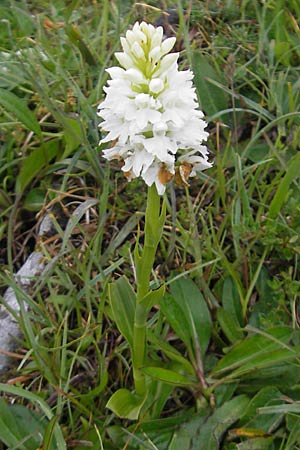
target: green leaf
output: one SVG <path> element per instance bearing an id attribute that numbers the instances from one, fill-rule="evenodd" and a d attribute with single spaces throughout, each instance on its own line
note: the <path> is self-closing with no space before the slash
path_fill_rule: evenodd
<path id="1" fill-rule="evenodd" d="M 0 105 L 7 111 L 12 114 L 27 128 L 32 131 L 40 137 L 42 133 L 39 123 L 36 118 L 32 111 L 28 108 L 25 101 L 21 99 L 11 92 L 0 88 Z"/>
<path id="2" fill-rule="evenodd" d="M 186 318 L 182 307 L 176 303 L 173 297 L 169 295 L 165 295 L 160 304 L 161 310 L 166 318 L 168 322 L 176 334 L 184 343 L 191 353 L 192 351 L 191 338 L 190 336 L 189 323 Z"/>
<path id="3" fill-rule="evenodd" d="M 269 437 L 259 437 L 248 439 L 245 441 L 239 443 L 237 448 L 239 449 L 237 450 L 269 450 L 272 448 L 271 445 L 275 437 L 271 436 Z"/>
<path id="4" fill-rule="evenodd" d="M 149 417 L 153 418 L 159 418 L 164 407 L 166 403 L 170 398 L 172 392 L 174 388 L 174 385 L 165 383 L 165 382 L 159 380 L 155 380 L 152 378 L 147 392 L 147 396 L 144 407 L 144 410 L 148 412 L 149 410 Z"/>
<path id="5" fill-rule="evenodd" d="M 256 163 L 260 163 L 260 162 L 265 160 L 270 152 L 270 148 L 268 144 L 264 143 L 259 143 L 249 148 L 247 152 L 247 158 L 249 158 L 252 162 Z"/>
<path id="6" fill-rule="evenodd" d="M 55 426 L 59 418 L 54 416 L 49 422 L 45 430 L 42 446 L 41 446 L 43 450 L 51 450 L 52 448 L 54 437 Z"/>
<path id="7" fill-rule="evenodd" d="M 236 343 L 236 342 L 241 340 L 244 336 L 239 324 L 238 324 L 236 319 L 235 316 L 230 315 L 224 308 L 218 308 L 217 311 L 217 319 L 220 325 L 223 332 L 228 339 L 231 343 Z"/>
<path id="8" fill-rule="evenodd" d="M 210 417 L 207 410 L 200 411 L 197 415 L 193 416 L 190 420 L 183 423 L 174 435 L 175 439 L 172 442 L 172 446 L 167 449 L 178 450 L 189 450 L 193 449 L 202 450 L 219 450 L 224 434 L 229 427 L 237 421 L 247 406 L 249 399 L 244 395 L 240 395 L 225 403 L 214 411 L 214 412 Z"/>
<path id="9" fill-rule="evenodd" d="M 270 219 L 275 219 L 286 200 L 289 192 L 289 188 L 291 184 L 295 179 L 299 177 L 300 171 L 300 153 L 297 153 L 289 162 L 288 167 L 286 172 L 279 185 L 274 197 L 271 202 L 269 209 L 269 213 L 268 215 Z"/>
<path id="10" fill-rule="evenodd" d="M 158 305 L 163 297 L 165 293 L 165 285 L 161 285 L 158 289 L 151 291 L 144 297 L 142 299 L 140 302 L 145 308 L 146 309 L 150 310 L 154 305 Z"/>
<path id="11" fill-rule="evenodd" d="M 143 367 L 142 372 L 154 379 L 164 382 L 164 383 L 179 386 L 193 386 L 198 381 L 195 379 L 190 379 L 179 373 L 172 370 L 159 367 Z"/>
<path id="12" fill-rule="evenodd" d="M 178 363 L 182 366 L 183 370 L 189 374 L 193 375 L 195 371 L 191 363 L 179 352 L 171 345 L 162 339 L 157 336 L 148 328 L 147 335 L 148 341 L 154 344 L 155 350 L 159 350 L 163 351 L 170 360 Z"/>
<path id="13" fill-rule="evenodd" d="M 222 291 L 222 304 L 225 311 L 232 317 L 235 322 L 241 326 L 244 325 L 242 308 L 240 300 L 240 296 L 236 285 L 232 277 L 229 276 L 225 278 Z"/>
<path id="14" fill-rule="evenodd" d="M 269 353 L 265 352 L 261 354 L 253 356 L 249 361 L 234 371 L 232 372 L 231 376 L 236 378 L 254 371 L 257 371 L 264 368 L 271 367 L 284 362 L 290 361 L 296 358 L 297 356 L 294 351 L 286 349 L 280 349 L 274 350 L 274 349 Z"/>
<path id="15" fill-rule="evenodd" d="M 131 347 L 133 346 L 133 331 L 135 311 L 136 296 L 127 278 L 123 276 L 113 283 L 109 284 L 108 292 L 109 298 L 114 320 L 116 323 L 118 328 L 121 333 L 126 339 Z"/>
<path id="16" fill-rule="evenodd" d="M 122 418 L 126 418 L 132 420 L 137 420 L 139 416 L 140 411 L 145 401 L 145 398 L 140 397 L 126 389 L 120 389 L 114 393 L 109 400 L 106 407 L 115 413 L 118 417 Z"/>
<path id="17" fill-rule="evenodd" d="M 50 408 L 44 400 L 39 397 L 39 396 L 19 387 L 8 385 L 0 382 L 0 391 L 12 394 L 12 395 L 25 398 L 37 405 L 38 405 L 41 410 L 50 421 L 54 416 Z M 54 432 L 56 443 L 56 450 L 66 450 L 66 445 L 65 441 L 63 437 L 62 431 L 58 423 L 55 423 L 54 428 Z M 2 413 L 4 411 L 1 407 L 0 423 L 6 419 L 6 415 Z M 29 430 L 28 429 L 28 421 L 26 418 L 24 422 L 25 429 Z M 14 414 L 14 419 L 17 425 L 16 414 Z M 26 414 L 23 409 L 20 416 Z M 21 437 L 24 438 L 23 431 Z M 24 448 L 19 446 L 18 448 Z M 9 424 L 8 430 L 10 426 Z M 18 436 L 18 434 L 15 435 Z"/>
<path id="18" fill-rule="evenodd" d="M 82 125 L 79 119 L 68 118 L 64 118 L 62 122 L 64 129 L 64 138 L 66 143 L 66 147 L 61 159 L 67 158 L 72 152 L 78 148 L 80 144 L 84 142 L 85 138 L 84 130 Z"/>
<path id="19" fill-rule="evenodd" d="M 48 166 L 49 162 L 57 155 L 58 151 L 58 140 L 52 140 L 39 147 L 34 150 L 27 156 L 22 165 L 16 181 L 16 193 L 23 193 L 33 180 L 44 168 Z"/>
<path id="20" fill-rule="evenodd" d="M 261 416 L 257 414 L 257 409 L 266 406 L 275 405 L 282 402 L 282 393 L 276 387 L 268 386 L 263 388 L 251 399 L 238 424 L 239 427 L 248 427 L 260 429 L 266 432 L 274 428 L 278 420 L 278 416 L 275 414 Z"/>
<path id="21" fill-rule="evenodd" d="M 237 421 L 247 406 L 249 401 L 248 397 L 244 395 L 240 395 L 227 402 L 217 409 L 211 417 L 209 417 L 205 424 L 201 428 L 200 433 L 196 435 L 192 442 L 193 448 L 200 450 L 219 450 L 223 436 L 227 429 Z"/>
<path id="22" fill-rule="evenodd" d="M 23 208 L 29 211 L 32 211 L 37 212 L 41 210 L 43 206 L 45 201 L 46 191 L 45 189 L 38 188 L 34 188 L 29 191 L 24 200 L 23 204 Z"/>
<path id="23" fill-rule="evenodd" d="M 19 426 L 18 421 L 15 420 L 15 416 L 11 407 L 8 406 L 4 400 L 5 399 L 0 399 L 0 408 L 1 412 L 0 419 L 0 440 L 8 447 L 12 446 L 17 446 L 19 442 L 22 438 L 22 431 Z M 25 448 L 23 445 L 19 448 L 23 449 Z M 23 415 L 27 415 L 27 412 Z"/>
<path id="24" fill-rule="evenodd" d="M 284 414 L 291 413 L 300 414 L 300 404 L 295 402 L 291 404 L 286 404 L 276 405 L 258 408 L 258 413 L 261 414 Z"/>
<path id="25" fill-rule="evenodd" d="M 182 278 L 171 284 L 171 293 L 177 305 L 181 307 L 184 315 L 188 324 L 188 330 L 190 337 L 195 344 L 195 331 L 196 333 L 196 337 L 199 341 L 202 354 L 203 356 L 207 349 L 210 340 L 211 332 L 211 319 L 209 310 L 201 292 L 192 280 Z M 182 322 L 182 316 L 177 318 Z"/>
<path id="26" fill-rule="evenodd" d="M 292 349 L 286 348 L 286 343 L 291 339 L 293 331 L 287 327 L 277 327 L 268 330 L 263 334 L 258 334 L 249 336 L 242 342 L 232 348 L 219 362 L 213 371 L 213 375 L 221 375 L 225 372 L 232 371 L 232 376 L 236 376 L 255 370 L 259 367 L 265 367 L 298 356 Z"/>
<path id="27" fill-rule="evenodd" d="M 222 82 L 222 78 L 212 65 L 210 63 L 208 58 L 198 53 L 195 53 L 194 56 L 193 68 L 195 76 L 194 80 L 198 95 L 201 105 L 201 109 L 203 109 L 207 115 L 212 115 L 227 108 L 227 96 L 223 90 L 209 82 L 207 78 L 212 79 L 217 81 Z"/>

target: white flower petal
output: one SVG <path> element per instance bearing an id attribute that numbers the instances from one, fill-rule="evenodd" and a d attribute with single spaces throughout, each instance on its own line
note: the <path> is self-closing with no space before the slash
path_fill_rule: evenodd
<path id="1" fill-rule="evenodd" d="M 103 151 L 103 156 L 107 159 L 121 158 L 125 161 L 122 170 L 129 180 L 141 176 L 149 187 L 154 183 L 160 196 L 164 193 L 166 183 L 174 176 L 176 158 L 180 165 L 190 164 L 189 176 L 194 176 L 197 171 L 204 170 L 212 165 L 208 160 L 208 150 L 202 143 L 207 139 L 206 124 L 203 118 L 203 113 L 199 109 L 195 87 L 193 85 L 193 72 L 189 70 L 178 71 L 178 53 L 169 53 L 175 43 L 175 38 L 169 38 L 163 41 L 163 27 L 156 28 L 145 22 L 140 23 L 136 22 L 131 30 L 126 31 L 126 38 L 121 38 L 122 52 L 117 52 L 115 56 L 122 67 L 113 67 L 107 70 L 111 78 L 104 89 L 107 98 L 99 104 L 97 113 L 103 120 L 99 127 L 108 134 L 102 138 L 101 144 L 116 140 L 116 145 Z"/>
<path id="2" fill-rule="evenodd" d="M 134 63 L 130 57 L 127 53 L 120 52 L 116 52 L 115 55 L 115 56 L 121 65 L 126 69 L 128 69 L 134 67 Z"/>
<path id="3" fill-rule="evenodd" d="M 174 47 L 176 40 L 176 39 L 174 36 L 163 41 L 161 47 L 162 53 L 163 55 L 170 52 L 173 47 Z"/>
<path id="4" fill-rule="evenodd" d="M 150 81 L 149 86 L 150 93 L 151 92 L 155 93 L 153 94 L 157 94 L 160 92 L 164 89 L 164 82 L 162 79 L 158 78 L 154 78 Z"/>

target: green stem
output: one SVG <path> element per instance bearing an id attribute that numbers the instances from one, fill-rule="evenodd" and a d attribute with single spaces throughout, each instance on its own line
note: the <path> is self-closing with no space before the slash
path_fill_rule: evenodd
<path id="1" fill-rule="evenodd" d="M 148 190 L 147 204 L 145 216 L 144 247 L 140 253 L 138 241 L 135 250 L 136 282 L 137 280 L 137 300 L 134 323 L 133 349 L 132 353 L 133 367 L 133 372 L 135 384 L 135 389 L 137 394 L 143 396 L 146 390 L 145 383 L 145 377 L 140 369 L 144 366 L 146 351 L 146 329 L 148 310 L 146 306 L 141 301 L 150 290 L 150 279 L 157 249 L 162 233 L 165 220 L 165 206 L 164 204 L 161 211 L 160 198 L 154 184 Z"/>

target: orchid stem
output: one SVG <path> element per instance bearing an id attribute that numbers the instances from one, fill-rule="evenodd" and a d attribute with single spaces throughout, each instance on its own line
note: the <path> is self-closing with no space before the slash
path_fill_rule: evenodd
<path id="1" fill-rule="evenodd" d="M 138 241 L 134 252 L 136 271 L 137 293 L 137 298 L 134 323 L 133 348 L 132 350 L 133 372 L 136 394 L 144 396 L 146 391 L 145 380 L 145 376 L 140 369 L 145 365 L 145 360 L 147 349 L 146 332 L 148 309 L 141 300 L 150 292 L 150 279 L 155 259 L 156 252 L 160 241 L 165 221 L 166 206 L 164 202 L 161 209 L 161 201 L 154 183 L 148 190 L 147 204 L 145 216 L 144 241 L 143 249 L 140 251 Z"/>

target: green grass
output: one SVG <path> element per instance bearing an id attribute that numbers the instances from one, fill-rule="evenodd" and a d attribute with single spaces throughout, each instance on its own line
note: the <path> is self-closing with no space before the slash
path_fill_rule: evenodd
<path id="1" fill-rule="evenodd" d="M 29 311 L 21 313 L 20 326 L 24 335 L 17 352 L 24 356 L 20 365 L 1 377 L 0 449 L 61 449 L 65 448 L 186 450 L 243 449 L 289 450 L 300 448 L 299 422 L 300 376 L 299 356 L 300 234 L 299 180 L 300 94 L 300 47 L 299 43 L 300 9 L 297 1 L 163 1 L 169 16 L 157 8 L 159 2 L 148 2 L 148 7 L 131 1 L 56 1 L 2 0 L 0 7 L 0 176 L 0 288 L 2 296 L 8 285 L 16 286 L 11 277 L 35 247 L 37 212 L 51 211 L 56 221 L 54 236 L 37 244 L 53 263 L 44 277 L 39 277 L 28 292 L 17 292 L 29 305 Z M 139 179 L 128 184 L 115 163 L 108 165 L 100 153 L 96 111 L 107 77 L 104 69 L 114 64 L 114 52 L 120 49 L 119 38 L 138 19 L 157 24 L 164 16 L 176 35 L 181 67 L 193 66 L 199 101 L 209 124 L 209 146 L 215 166 L 191 181 L 189 188 L 170 185 L 167 191 L 167 220 L 153 275 L 153 284 L 165 280 L 168 289 L 159 307 L 152 308 L 148 322 L 148 364 L 144 373 L 156 381 L 158 402 L 137 422 L 116 418 L 105 405 L 117 388 L 133 388 L 130 347 L 119 331 L 108 301 L 109 283 L 125 274 L 133 284 L 132 267 L 134 245 L 139 223 L 143 224 L 147 189 Z M 76 206 L 89 198 L 96 202 L 76 221 L 70 217 Z M 199 376 L 203 362 L 205 382 Z"/>

